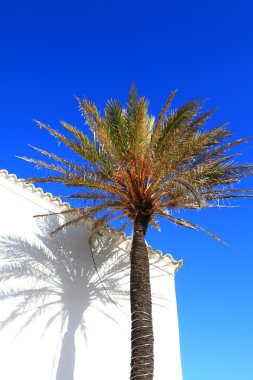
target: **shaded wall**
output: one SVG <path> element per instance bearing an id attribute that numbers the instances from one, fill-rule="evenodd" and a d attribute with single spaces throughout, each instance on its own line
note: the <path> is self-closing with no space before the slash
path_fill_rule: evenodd
<path id="1" fill-rule="evenodd" d="M 34 215 L 63 210 L 64 205 L 39 191 L 35 191 L 33 187 L 27 187 L 2 173 L 0 177 L 0 352 L 0 378 L 4 380 L 95 380 L 99 379 L 124 380 L 129 379 L 130 343 L 129 265 L 129 249 L 130 241 L 112 234 L 97 239 L 92 253 L 88 244 L 88 232 L 84 226 L 71 227 L 51 238 L 50 232 L 63 222 L 62 217 L 33 218 Z M 159 255 L 154 255 L 151 260 L 151 266 L 155 344 L 155 380 L 168 379 L 181 380 L 181 372 L 176 303 L 173 274 L 175 269 L 169 259 L 160 259 Z"/>

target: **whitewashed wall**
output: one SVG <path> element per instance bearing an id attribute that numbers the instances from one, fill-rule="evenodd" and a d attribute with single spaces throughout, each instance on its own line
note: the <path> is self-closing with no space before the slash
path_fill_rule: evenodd
<path id="1" fill-rule="evenodd" d="M 9 176 L 4 170 L 0 173 L 0 380 L 7 380 L 120 380 L 128 380 L 130 369 L 130 315 L 129 292 L 129 253 L 130 240 L 109 231 L 108 235 L 96 240 L 96 247 L 92 255 L 89 248 L 87 226 L 74 226 L 52 237 L 48 234 L 62 222 L 62 217 L 33 218 L 34 215 L 60 211 L 69 207 L 50 195 L 19 182 L 15 176 Z M 161 258 L 160 253 L 153 253 L 150 259 L 151 266 L 155 347 L 155 380 L 182 380 L 176 301 L 174 283 L 174 271 L 181 265 L 168 256 Z"/>

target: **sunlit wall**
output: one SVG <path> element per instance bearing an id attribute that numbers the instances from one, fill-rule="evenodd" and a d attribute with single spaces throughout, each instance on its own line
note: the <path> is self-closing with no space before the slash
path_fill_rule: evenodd
<path id="1" fill-rule="evenodd" d="M 123 235 L 116 235 L 112 230 L 95 240 L 92 252 L 88 244 L 89 226 L 73 226 L 53 236 L 49 234 L 64 221 L 63 216 L 33 217 L 36 215 L 67 210 L 67 205 L 35 188 L 24 184 L 4 171 L 0 171 L 0 315 L 0 380 L 99 380 L 128 380 L 130 369 L 130 315 L 129 292 L 129 249 L 131 241 Z M 162 258 L 158 253 L 153 253 L 150 258 L 151 267 L 155 345 L 155 380 L 182 380 L 176 302 L 174 283 L 174 272 L 180 264 L 169 257 Z"/>

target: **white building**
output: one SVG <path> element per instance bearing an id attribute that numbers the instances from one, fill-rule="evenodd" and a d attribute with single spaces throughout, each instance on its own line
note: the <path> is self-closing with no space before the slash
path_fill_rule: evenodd
<path id="1" fill-rule="evenodd" d="M 130 372 L 130 314 L 129 291 L 129 250 L 132 240 L 108 227 L 104 234 L 96 239 L 95 248 L 91 253 L 88 243 L 89 225 L 72 226 L 52 237 L 49 234 L 64 220 L 62 216 L 34 218 L 35 215 L 66 210 L 71 206 L 39 188 L 25 184 L 4 170 L 0 170 L 0 337 L 0 380 L 128 380 Z M 150 256 L 155 346 L 155 380 L 182 380 L 176 300 L 174 282 L 174 273 L 182 265 L 181 261 L 176 261 L 169 255 L 163 256 L 149 248 Z"/>

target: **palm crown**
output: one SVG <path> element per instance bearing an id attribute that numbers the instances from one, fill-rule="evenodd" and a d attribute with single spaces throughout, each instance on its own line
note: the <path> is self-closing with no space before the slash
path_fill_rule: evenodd
<path id="1" fill-rule="evenodd" d="M 171 106 L 176 90 L 170 94 L 163 109 L 156 120 L 148 114 L 148 102 L 145 97 L 138 98 L 134 87 L 132 87 L 126 107 L 122 108 L 119 101 L 109 100 L 102 116 L 94 103 L 86 99 L 77 99 L 86 122 L 95 136 L 94 142 L 81 130 L 63 121 L 60 122 L 66 131 L 72 134 L 71 138 L 40 122 L 38 124 L 84 159 L 82 165 L 35 147 L 32 147 L 55 162 L 49 163 L 31 158 L 21 157 L 25 160 L 47 168 L 58 174 L 41 178 L 28 178 L 32 182 L 59 182 L 66 186 L 78 188 L 77 192 L 68 198 L 83 200 L 82 207 L 73 208 L 65 213 L 80 211 L 58 229 L 95 215 L 94 231 L 118 219 L 125 219 L 120 229 L 124 230 L 139 212 L 150 216 L 150 223 L 157 228 L 160 217 L 188 228 L 203 230 L 216 239 L 221 239 L 199 226 L 176 216 L 174 211 L 181 209 L 195 209 L 213 207 L 221 207 L 217 200 L 250 196 L 250 191 L 232 186 L 239 182 L 241 178 L 251 175 L 253 171 L 253 165 L 237 163 L 233 160 L 236 155 L 226 153 L 232 148 L 248 140 L 248 137 L 228 142 L 231 132 L 223 124 L 211 129 L 203 130 L 203 127 L 214 111 L 201 112 L 203 105 L 199 100 L 193 100 L 172 111 Z"/>

